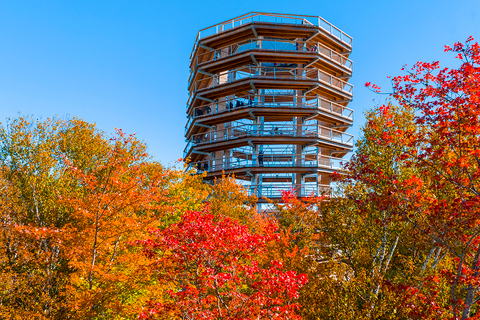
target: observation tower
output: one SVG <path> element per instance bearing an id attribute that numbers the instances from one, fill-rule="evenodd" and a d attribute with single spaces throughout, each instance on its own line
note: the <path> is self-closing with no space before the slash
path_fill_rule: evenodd
<path id="1" fill-rule="evenodd" d="M 188 84 L 187 121 L 185 128 L 186 147 L 183 156 L 190 159 L 189 165 L 200 173 L 206 172 L 205 180 L 212 180 L 226 174 L 233 174 L 250 193 L 258 196 L 260 202 L 266 197 L 271 199 L 280 198 L 282 190 L 294 189 L 298 197 L 320 195 L 330 191 L 330 174 L 341 169 L 342 158 L 353 148 L 353 136 L 345 132 L 353 123 L 353 110 L 346 107 L 353 97 L 353 86 L 347 82 L 352 74 L 352 62 L 348 57 L 352 49 L 350 36 L 318 16 L 295 15 L 252 12 L 217 24 L 199 31 L 190 57 L 190 75 Z"/>

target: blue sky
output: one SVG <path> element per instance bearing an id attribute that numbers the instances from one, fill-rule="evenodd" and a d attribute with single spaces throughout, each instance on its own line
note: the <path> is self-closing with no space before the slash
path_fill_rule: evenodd
<path id="1" fill-rule="evenodd" d="M 443 53 L 443 45 L 465 40 L 470 34 L 480 41 L 480 0 L 396 1 L 286 1 L 282 0 L 204 1 L 121 1 L 12 1 L 0 0 L 0 122 L 19 114 L 45 118 L 57 115 L 63 118 L 77 116 L 89 122 L 95 122 L 101 130 L 111 134 L 116 126 L 136 135 L 148 144 L 150 154 L 166 165 L 181 157 L 185 144 L 184 133 L 189 57 L 198 30 L 228 19 L 253 11 L 319 15 L 353 37 L 353 52 L 350 57 L 354 62 L 354 74 L 350 81 L 355 85 L 354 101 L 348 106 L 355 110 L 355 125 L 348 131 L 356 135 L 364 122 L 363 111 L 374 106 L 382 98 L 362 87 L 368 80 L 387 89 L 391 86 L 386 76 L 400 75 L 403 64 L 439 60 L 446 66 L 456 65 L 452 55 Z"/>

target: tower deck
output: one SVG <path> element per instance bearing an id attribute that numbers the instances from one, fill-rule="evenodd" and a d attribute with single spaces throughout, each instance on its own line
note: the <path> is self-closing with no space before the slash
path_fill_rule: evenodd
<path id="1" fill-rule="evenodd" d="M 298 196 L 317 195 L 329 191 L 331 173 L 342 170 L 345 156 L 353 147 L 353 136 L 345 132 L 353 124 L 353 110 L 347 107 L 353 98 L 353 87 L 348 81 L 353 71 L 353 63 L 350 59 L 352 38 L 319 16 L 277 14 L 253 12 L 220 23 L 199 31 L 190 58 L 190 75 L 188 83 L 187 122 L 185 129 L 186 147 L 183 155 L 190 160 L 189 165 L 200 173 L 206 172 L 205 180 L 212 180 L 226 174 L 233 174 L 249 191 L 260 197 L 279 198 L 281 190 L 294 189 Z"/>

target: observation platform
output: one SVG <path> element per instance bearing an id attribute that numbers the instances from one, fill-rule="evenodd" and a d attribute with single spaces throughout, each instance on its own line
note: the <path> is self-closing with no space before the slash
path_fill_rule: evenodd
<path id="1" fill-rule="evenodd" d="M 185 136 L 188 140 L 194 134 L 203 132 L 214 126 L 222 123 L 261 116 L 268 122 L 277 121 L 292 121 L 294 117 L 305 117 L 335 124 L 339 131 L 345 131 L 353 122 L 353 110 L 339 104 L 334 103 L 319 96 L 279 96 L 271 95 L 255 96 L 254 94 L 227 100 L 222 103 L 211 103 L 197 107 L 191 110 L 191 115 L 185 127 Z"/>
<path id="2" fill-rule="evenodd" d="M 297 145 L 320 146 L 341 153 L 346 153 L 352 149 L 353 145 L 353 135 L 327 127 L 317 126 L 291 125 L 285 125 L 281 127 L 270 125 L 238 125 L 219 130 L 204 132 L 198 134 L 192 135 L 186 146 L 184 157 L 196 160 L 198 155 L 203 155 L 220 150 L 237 148 L 253 144 L 282 145 L 288 144 Z"/>
<path id="3" fill-rule="evenodd" d="M 335 103 L 337 99 L 343 102 L 353 99 L 353 85 L 339 78 L 333 76 L 319 69 L 313 68 L 262 67 L 253 67 L 250 66 L 232 70 L 219 75 L 210 76 L 197 81 L 192 88 L 188 103 L 189 109 L 194 108 L 219 98 L 231 95 L 247 95 L 249 91 L 260 89 L 282 89 L 301 90 L 306 91 L 307 95 L 314 95 L 319 94 Z"/>
<path id="4" fill-rule="evenodd" d="M 183 156 L 189 161 L 189 166 L 198 173 L 206 173 L 205 180 L 210 181 L 230 173 L 244 184 L 249 193 L 257 195 L 262 203 L 264 196 L 273 199 L 279 199 L 282 190 L 294 189 L 298 196 L 319 195 L 331 192 L 329 176 L 334 172 L 342 172 L 345 155 L 352 150 L 354 142 L 353 136 L 345 132 L 353 124 L 353 110 L 347 106 L 353 100 L 353 86 L 348 81 L 353 73 L 353 62 L 349 58 L 352 48 L 352 38 L 322 18 L 315 16 L 252 12 L 203 29 L 198 32 L 190 58 L 190 75 L 187 88 L 189 92 L 186 111 L 187 121 L 185 128 L 186 145 Z"/>
<path id="5" fill-rule="evenodd" d="M 255 38 L 244 42 L 235 44 L 218 50 L 208 52 L 195 57 L 191 75 L 189 81 L 189 91 L 196 82 L 214 74 L 220 73 L 233 68 L 239 68 L 246 65 L 258 65 L 260 63 L 265 63 L 271 66 L 278 65 L 281 67 L 289 66 L 293 64 L 299 64 L 311 66 L 319 69 L 321 68 L 333 76 L 347 78 L 351 76 L 353 68 L 353 62 L 349 59 L 318 42 L 314 43 L 301 41 L 290 41 L 267 39 L 261 39 Z"/>
<path id="6" fill-rule="evenodd" d="M 352 49 L 351 45 L 352 41 L 351 37 L 321 17 L 317 16 L 303 15 L 296 15 L 273 13 L 251 12 L 232 19 L 230 19 L 199 31 L 197 35 L 191 55 L 191 61 L 198 55 L 204 53 L 211 48 L 217 49 L 252 38 L 265 37 L 287 39 L 292 40 L 301 38 L 314 42 L 320 42 L 338 52 L 340 52 L 348 57 Z"/>

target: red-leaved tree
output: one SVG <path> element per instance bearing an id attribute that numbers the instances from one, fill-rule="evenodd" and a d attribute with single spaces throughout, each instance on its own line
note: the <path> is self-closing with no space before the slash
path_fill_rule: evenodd
<path id="1" fill-rule="evenodd" d="M 197 211 L 185 213 L 180 222 L 162 230 L 152 230 L 150 239 L 135 242 L 142 246 L 145 254 L 152 260 L 151 268 L 155 269 L 158 274 L 159 284 L 168 287 L 164 301 L 151 301 L 139 318 L 144 319 L 174 318 L 193 319 L 302 319 L 297 313 L 299 306 L 297 302 L 299 289 L 307 282 L 307 276 L 290 271 L 283 271 L 282 262 L 271 260 L 270 267 L 262 268 L 258 258 L 264 253 L 267 242 L 277 241 L 276 227 L 273 223 L 260 234 L 251 234 L 247 228 L 236 221 L 224 216 L 213 216 L 206 207 L 202 212 Z"/>
<path id="2" fill-rule="evenodd" d="M 368 185 L 381 184 L 386 186 L 381 193 L 371 192 L 369 202 L 392 213 L 391 218 L 407 223 L 414 228 L 431 253 L 420 259 L 423 271 L 428 266 L 438 271 L 435 275 L 426 276 L 415 284 L 393 286 L 406 292 L 406 298 L 409 303 L 405 307 L 412 310 L 411 314 L 422 318 L 432 313 L 425 305 L 434 305 L 437 315 L 448 314 L 455 319 L 466 319 L 477 314 L 477 303 L 480 298 L 480 107 L 480 46 L 470 37 L 465 44 L 456 43 L 453 48 L 446 46 L 445 51 L 455 53 L 462 62 L 457 69 L 439 68 L 439 62 L 428 63 L 418 62 L 404 75 L 393 78 L 394 91 L 392 95 L 402 107 L 412 112 L 414 125 L 385 131 L 377 143 L 386 150 L 395 148 L 399 150 L 395 166 L 405 165 L 411 172 L 404 176 L 394 175 L 386 176 L 372 159 L 357 157 L 352 160 L 350 178 Z M 381 112 L 388 124 L 391 114 L 388 106 L 382 106 Z M 442 298 L 441 291 L 448 296 L 448 303 Z M 367 83 L 375 91 L 380 90 L 377 86 Z M 448 259 L 448 263 L 438 263 L 440 259 Z M 376 181 L 370 180 L 373 175 Z"/>

